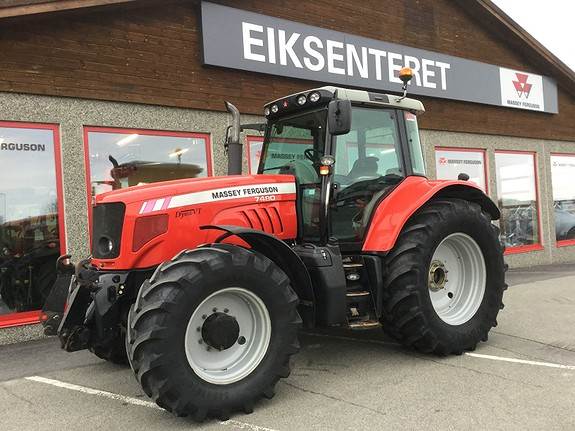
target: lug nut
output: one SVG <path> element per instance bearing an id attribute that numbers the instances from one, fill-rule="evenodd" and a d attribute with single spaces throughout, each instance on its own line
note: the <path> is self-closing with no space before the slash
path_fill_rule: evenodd
<path id="1" fill-rule="evenodd" d="M 216 313 L 217 312 L 217 308 L 215 306 L 212 311 L 214 312 L 212 313 Z"/>
<path id="2" fill-rule="evenodd" d="M 205 313 L 203 316 L 202 314 L 202 319 L 204 319 L 204 321 L 207 317 L 207 316 Z"/>
<path id="3" fill-rule="evenodd" d="M 199 344 L 203 344 L 203 340 L 201 339 L 199 339 L 198 342 Z"/>
<path id="4" fill-rule="evenodd" d="M 198 332 L 202 331 L 201 330 L 201 327 L 197 327 L 196 330 Z"/>
<path id="5" fill-rule="evenodd" d="M 226 307 L 223 311 L 225 312 L 223 313 L 228 313 L 229 311 L 228 307 L 227 309 Z"/>
<path id="6" fill-rule="evenodd" d="M 245 344 L 246 340 L 247 339 L 243 336 L 240 336 L 238 339 L 238 344 L 241 345 Z"/>

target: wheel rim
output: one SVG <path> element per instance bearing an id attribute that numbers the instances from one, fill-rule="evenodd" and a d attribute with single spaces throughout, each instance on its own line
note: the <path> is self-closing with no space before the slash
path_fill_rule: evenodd
<path id="1" fill-rule="evenodd" d="M 437 246 L 430 263 L 428 278 L 428 287 L 432 304 L 438 316 L 445 322 L 451 325 L 460 325 L 465 323 L 473 317 L 481 305 L 485 291 L 486 283 L 486 269 L 483 254 L 477 242 L 469 236 L 463 233 L 454 233 L 444 238 L 442 242 Z"/>
<path id="2" fill-rule="evenodd" d="M 188 362 L 195 373 L 202 379 L 210 383 L 223 385 L 233 383 L 243 379 L 253 372 L 263 359 L 267 351 L 271 337 L 271 322 L 268 310 L 263 302 L 255 293 L 239 287 L 231 287 L 217 291 L 206 298 L 193 312 L 187 326 L 185 337 L 185 349 Z"/>

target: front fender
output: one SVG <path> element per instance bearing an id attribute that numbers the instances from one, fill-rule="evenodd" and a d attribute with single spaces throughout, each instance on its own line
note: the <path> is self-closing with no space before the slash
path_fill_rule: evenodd
<path id="1" fill-rule="evenodd" d="M 494 221 L 500 218 L 500 212 L 495 203 L 474 183 L 462 181 L 442 180 L 429 180 L 423 177 L 410 176 L 403 181 L 388 195 L 379 203 L 370 220 L 362 251 L 368 253 L 386 252 L 392 249 L 404 225 L 415 212 L 433 198 L 458 198 L 479 204 L 485 212 L 489 214 Z"/>

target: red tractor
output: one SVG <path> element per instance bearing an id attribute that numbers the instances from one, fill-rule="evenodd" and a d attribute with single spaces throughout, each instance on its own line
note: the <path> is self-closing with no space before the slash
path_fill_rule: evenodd
<path id="1" fill-rule="evenodd" d="M 500 309 L 505 288 L 503 251 L 494 221 L 501 216 L 497 207 L 476 185 L 466 181 L 433 181 L 426 179 L 416 117 L 425 111 L 421 102 L 404 97 L 333 87 L 324 87 L 284 97 L 264 106 L 267 122 L 258 174 L 176 180 L 132 187 L 98 195 L 93 209 L 92 256 L 76 265 L 69 286 L 57 281 L 52 294 L 60 297 L 60 309 L 51 311 L 47 329 L 58 333 L 64 349 L 74 351 L 87 348 L 106 360 L 121 361 L 127 358 L 145 393 L 164 409 L 200 420 L 210 416 L 226 420 L 233 411 L 251 412 L 258 399 L 273 397 L 276 383 L 290 374 L 290 357 L 299 351 L 298 331 L 303 321 L 304 327 L 384 328 L 390 335 L 418 351 L 440 355 L 455 354 L 474 349 L 479 341 L 486 341 Z M 241 173 L 240 115 L 230 103 L 226 104 L 234 118 L 227 137 L 230 175 Z"/>

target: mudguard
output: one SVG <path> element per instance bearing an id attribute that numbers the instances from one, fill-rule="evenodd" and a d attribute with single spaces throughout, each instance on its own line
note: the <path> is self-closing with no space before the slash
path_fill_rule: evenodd
<path id="1" fill-rule="evenodd" d="M 211 229 L 224 231 L 226 233 L 217 238 L 216 242 L 221 242 L 231 236 L 235 236 L 239 238 L 249 245 L 252 249 L 261 253 L 278 265 L 286 274 L 292 282 L 292 287 L 300 299 L 300 305 L 299 310 L 306 326 L 314 326 L 315 322 L 315 297 L 310 275 L 305 265 L 298 255 L 283 241 L 273 236 L 261 231 L 243 227 L 230 225 L 208 225 L 199 227 L 202 231 Z"/>
<path id="2" fill-rule="evenodd" d="M 380 202 L 371 217 L 362 249 L 365 253 L 387 252 L 393 248 L 404 225 L 417 210 L 433 198 L 458 198 L 479 204 L 485 212 L 489 214 L 494 221 L 500 218 L 500 212 L 495 203 L 477 186 L 473 183 L 464 181 L 439 180 L 433 181 L 424 177 L 410 176 L 404 180 L 388 195 Z"/>

